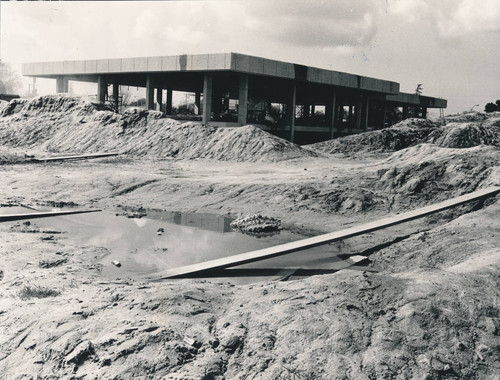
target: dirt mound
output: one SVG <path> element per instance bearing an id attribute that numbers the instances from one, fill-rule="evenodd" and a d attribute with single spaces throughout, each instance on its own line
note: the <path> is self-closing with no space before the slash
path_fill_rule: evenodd
<path id="1" fill-rule="evenodd" d="M 423 119 L 408 119 L 389 128 L 345 137 L 310 145 L 305 147 L 313 151 L 332 154 L 339 153 L 350 155 L 362 152 L 393 152 L 424 143 L 434 144 L 442 147 L 457 148 L 467 148 L 482 145 L 488 145 L 500 147 L 500 113 L 489 115 L 474 113 L 448 118 L 448 125 L 441 125 L 437 122 Z"/>
<path id="2" fill-rule="evenodd" d="M 428 135 L 439 126 L 430 120 L 418 119 L 408 119 L 391 127 L 376 131 L 353 135 L 310 145 L 306 148 L 323 153 L 341 153 L 348 154 L 360 152 L 381 151 L 395 151 L 409 147 L 425 141 Z"/>
<path id="3" fill-rule="evenodd" d="M 492 119 L 487 123 L 470 122 L 464 123 L 456 122 L 450 123 L 442 127 L 431 132 L 427 139 L 427 142 L 444 147 L 455 148 L 467 148 L 482 145 L 488 145 L 500 147 L 500 118 Z"/>
<path id="4" fill-rule="evenodd" d="M 448 116 L 446 118 L 447 122 L 480 122 L 485 120 L 489 118 L 491 114 L 487 114 L 476 112 L 471 112 L 462 114 L 458 115 Z"/>
<path id="5" fill-rule="evenodd" d="M 427 202 L 436 202 L 477 190 L 480 187 L 488 185 L 500 185 L 497 170 L 500 159 L 500 152 L 497 148 L 489 146 L 480 146 L 464 149 L 453 149 L 440 147 L 429 144 L 423 144 L 394 153 L 381 164 L 387 168 L 378 171 L 378 178 L 373 181 L 373 187 L 380 192 L 392 195 L 392 206 L 396 209 L 419 206 Z"/>
<path id="6" fill-rule="evenodd" d="M 181 123 L 174 120 L 162 118 L 160 112 L 131 109 L 121 115 L 117 114 L 100 104 L 87 99 L 68 96 L 42 96 L 31 100 L 21 99 L 13 100 L 0 111 L 0 143 L 9 147 L 20 148 L 41 152 L 78 153 L 108 152 L 113 151 L 140 156 L 163 157 L 174 157 L 186 159 L 201 158 L 211 158 L 221 160 L 248 161 L 275 161 L 308 156 L 316 156 L 316 154 L 252 126 L 229 128 L 207 127 L 197 123 Z"/>

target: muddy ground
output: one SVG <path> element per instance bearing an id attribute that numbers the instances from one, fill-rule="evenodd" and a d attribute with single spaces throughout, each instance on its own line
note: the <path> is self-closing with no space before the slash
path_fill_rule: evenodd
<path id="1" fill-rule="evenodd" d="M 136 279 L 103 277 L 98 265 L 108 252 L 99 246 L 81 246 L 67 231 L 50 231 L 17 222 L 0 223 L 0 378 L 5 379 L 133 379 L 497 379 L 500 372 L 500 247 L 500 195 L 419 220 L 339 243 L 345 255 L 368 255 L 370 268 L 354 267 L 334 273 L 284 281 L 266 281 L 238 287 L 224 280 L 191 279 L 147 282 Z M 400 147 L 387 146 L 383 137 L 398 134 L 397 129 L 366 137 L 366 150 L 352 136 L 343 141 L 300 148 L 261 134 L 250 127 L 229 136 L 230 143 L 208 153 L 193 145 L 190 149 L 160 148 L 155 155 L 128 151 L 117 158 L 45 164 L 27 163 L 24 154 L 48 155 L 71 152 L 69 141 L 79 140 L 68 132 L 49 139 L 51 130 L 32 140 L 14 139 L 15 131 L 24 133 L 64 119 L 57 111 L 23 105 L 7 114 L 5 105 L 0 124 L 3 163 L 0 168 L 0 203 L 45 206 L 93 207 L 111 210 L 157 209 L 225 214 L 235 217 L 258 212 L 281 219 L 284 225 L 308 235 L 336 230 L 437 202 L 489 186 L 500 186 L 500 150 L 495 139 L 500 119 L 478 117 L 449 120 L 459 127 L 436 126 Z M 185 127 L 168 120 L 168 129 L 155 119 L 152 126 L 166 135 L 187 136 Z M 105 110 L 85 110 L 89 122 L 113 129 Z M 458 130 L 476 143 L 443 146 Z M 260 146 L 281 149 L 280 154 L 272 153 L 255 158 Z M 149 129 L 148 125 L 128 123 L 127 128 Z M 399 128 L 411 136 L 415 127 L 404 125 Z M 250 146 L 247 139 L 261 138 L 263 143 Z M 75 142 L 73 153 L 83 152 Z M 111 151 L 102 143 L 100 151 Z"/>

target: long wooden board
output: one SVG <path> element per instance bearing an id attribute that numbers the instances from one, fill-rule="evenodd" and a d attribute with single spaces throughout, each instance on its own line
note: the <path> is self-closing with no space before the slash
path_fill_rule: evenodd
<path id="1" fill-rule="evenodd" d="M 93 210 L 77 210 L 65 211 L 43 212 L 28 213 L 16 214 L 12 214 L 0 215 L 0 223 L 3 222 L 22 220 L 40 218 L 59 216 L 75 214 L 98 212 L 103 211 L 98 209 Z"/>
<path id="2" fill-rule="evenodd" d="M 337 241 L 364 234 L 420 218 L 463 204 L 500 193 L 500 187 L 490 187 L 439 203 L 404 213 L 338 231 L 317 236 L 276 246 L 208 261 L 172 269 L 157 273 L 154 279 L 166 279 L 186 276 L 209 270 L 227 268 L 279 256 Z"/>
<path id="3" fill-rule="evenodd" d="M 48 162 L 59 161 L 83 159 L 93 159 L 97 158 L 110 157 L 119 155 L 119 153 L 99 153 L 95 154 L 77 155 L 65 156 L 53 157 L 39 158 L 35 158 L 31 159 L 31 162 Z"/>

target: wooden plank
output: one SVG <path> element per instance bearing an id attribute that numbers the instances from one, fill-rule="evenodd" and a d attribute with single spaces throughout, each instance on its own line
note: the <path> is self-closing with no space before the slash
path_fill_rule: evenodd
<path id="1" fill-rule="evenodd" d="M 484 189 L 439 203 L 401 214 L 374 221 L 342 230 L 284 244 L 259 250 L 217 259 L 172 269 L 167 270 L 156 274 L 156 279 L 164 279 L 181 277 L 209 270 L 227 268 L 258 261 L 291 253 L 368 233 L 420 218 L 463 204 L 500 193 L 500 187 L 492 187 Z"/>
<path id="2" fill-rule="evenodd" d="M 119 153 L 99 153 L 97 154 L 80 155 L 64 156 L 54 157 L 38 158 L 34 158 L 30 160 L 33 162 L 42 162 L 57 161 L 61 161 L 77 159 L 90 159 L 106 157 L 110 157 L 119 155 Z"/>
<path id="3" fill-rule="evenodd" d="M 44 212 L 27 213 L 19 214 L 14 214 L 0 215 L 0 223 L 5 222 L 21 220 L 41 218 L 59 216 L 77 214 L 99 212 L 103 210 L 96 209 L 94 210 L 76 210 L 66 211 Z"/>

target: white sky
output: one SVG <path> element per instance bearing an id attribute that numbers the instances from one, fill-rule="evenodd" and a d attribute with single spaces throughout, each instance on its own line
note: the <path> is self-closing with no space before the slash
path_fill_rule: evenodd
<path id="1" fill-rule="evenodd" d="M 481 111 L 486 103 L 500 98 L 500 0 L 299 0 L 209 0 L 200 1 L 80 2 L 5 2 L 1 2 L 1 58 L 20 72 L 22 63 L 27 62 L 81 59 L 227 52 L 231 51 L 396 81 L 401 84 L 401 91 L 413 93 L 418 83 L 423 83 L 424 95 L 448 98 L 448 113 L 462 112 L 479 103 Z M 39 92 L 55 92 L 55 81 L 39 81 Z"/>

